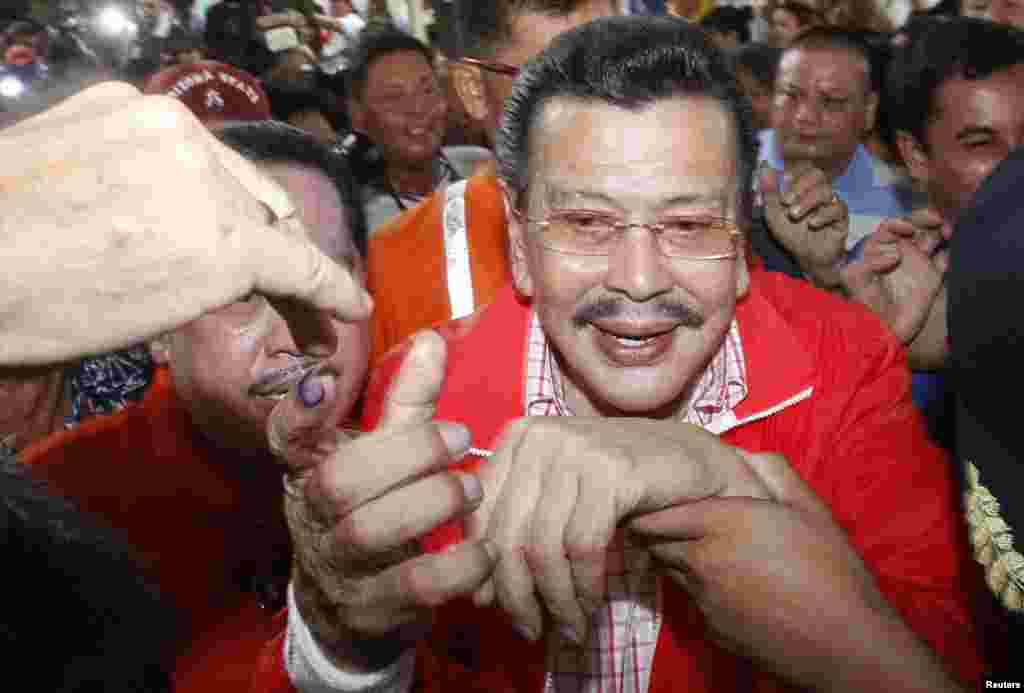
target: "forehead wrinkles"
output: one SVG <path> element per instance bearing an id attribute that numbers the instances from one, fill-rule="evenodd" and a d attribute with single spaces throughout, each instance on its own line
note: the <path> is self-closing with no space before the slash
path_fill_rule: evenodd
<path id="1" fill-rule="evenodd" d="M 1024 112 L 1021 108 L 1024 103 L 1024 64 L 992 74 L 988 78 L 971 80 L 958 76 L 946 81 L 939 89 L 934 100 L 934 107 L 930 120 L 934 121 L 951 116 L 950 120 L 968 125 L 988 126 L 1003 123 L 1008 116 L 1018 121 L 1024 119 Z"/>
<path id="2" fill-rule="evenodd" d="M 796 48 L 786 52 L 779 64 L 778 81 L 788 81 L 801 86 L 823 86 L 832 88 L 839 87 L 845 90 L 849 87 L 854 91 L 864 93 L 870 90 L 869 67 L 864 59 L 852 51 L 839 48 L 808 49 Z M 861 80 L 855 84 L 851 82 L 850 77 L 855 72 Z"/>
<path id="3" fill-rule="evenodd" d="M 604 103 L 562 97 L 549 100 L 538 108 L 529 129 L 527 172 L 531 193 L 531 205 L 544 199 L 549 192 L 544 179 L 551 180 L 557 189 L 585 190 L 620 202 L 644 205 L 682 196 L 721 201 L 731 197 L 738 176 L 735 137 L 731 116 L 712 97 L 694 96 L 660 100 L 634 111 Z"/>

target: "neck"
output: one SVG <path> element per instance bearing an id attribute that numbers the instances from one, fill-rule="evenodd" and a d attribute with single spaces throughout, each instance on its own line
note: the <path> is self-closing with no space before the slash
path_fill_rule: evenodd
<path id="1" fill-rule="evenodd" d="M 433 192 L 438 182 L 437 166 L 435 160 L 431 160 L 413 165 L 406 163 L 400 165 L 388 164 L 386 168 L 386 178 L 393 191 L 398 194 L 421 195 L 428 195 Z"/>

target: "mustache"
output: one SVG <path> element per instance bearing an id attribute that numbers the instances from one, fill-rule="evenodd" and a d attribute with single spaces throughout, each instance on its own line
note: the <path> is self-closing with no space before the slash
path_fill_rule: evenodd
<path id="1" fill-rule="evenodd" d="M 616 297 L 604 297 L 582 306 L 574 315 L 571 321 L 575 327 L 580 328 L 595 321 L 612 318 L 641 322 L 669 319 L 689 328 L 701 328 L 705 322 L 705 317 L 697 310 L 678 300 L 661 299 L 648 303 L 640 304 Z"/>
<path id="2" fill-rule="evenodd" d="M 283 367 L 273 369 L 264 373 L 248 390 L 249 396 L 265 396 L 286 391 L 292 386 L 321 365 L 321 359 L 304 356 Z"/>

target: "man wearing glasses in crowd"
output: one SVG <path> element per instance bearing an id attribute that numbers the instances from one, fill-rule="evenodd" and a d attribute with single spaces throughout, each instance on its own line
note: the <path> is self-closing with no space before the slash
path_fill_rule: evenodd
<path id="1" fill-rule="evenodd" d="M 699 28 L 671 18 L 607 18 L 567 31 L 522 71 L 505 113 L 498 150 L 500 180 L 506 195 L 513 281 L 474 316 L 416 336 L 404 360 L 398 352 L 383 361 L 368 390 L 365 427 L 378 429 L 342 446 L 328 426 L 331 396 L 312 406 L 287 398 L 271 419 L 270 436 L 290 468 L 286 501 L 295 554 L 287 640 L 276 654 L 300 690 L 391 691 L 778 691 L 779 681 L 833 692 L 957 690 L 953 677 L 975 680 L 981 669 L 969 611 L 968 556 L 954 501 L 952 470 L 929 440 L 910 399 L 904 352 L 882 324 L 863 308 L 779 274 L 748 270 L 742 240 L 750 216 L 756 148 L 749 112 L 730 71 Z"/>

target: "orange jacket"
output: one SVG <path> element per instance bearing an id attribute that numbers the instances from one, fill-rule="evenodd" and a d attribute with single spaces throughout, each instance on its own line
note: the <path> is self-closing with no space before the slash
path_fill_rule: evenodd
<path id="1" fill-rule="evenodd" d="M 371 318 L 372 350 L 371 363 L 375 363 L 389 350 L 420 329 L 432 327 L 453 317 L 448 296 L 446 262 L 441 218 L 446 197 L 443 190 L 435 193 L 418 205 L 385 224 L 369 239 L 368 262 L 368 288 L 376 304 Z M 510 279 L 504 199 L 496 178 L 489 176 L 477 176 L 466 180 L 466 220 L 475 306 L 481 306 L 491 302 L 498 289 Z"/>

